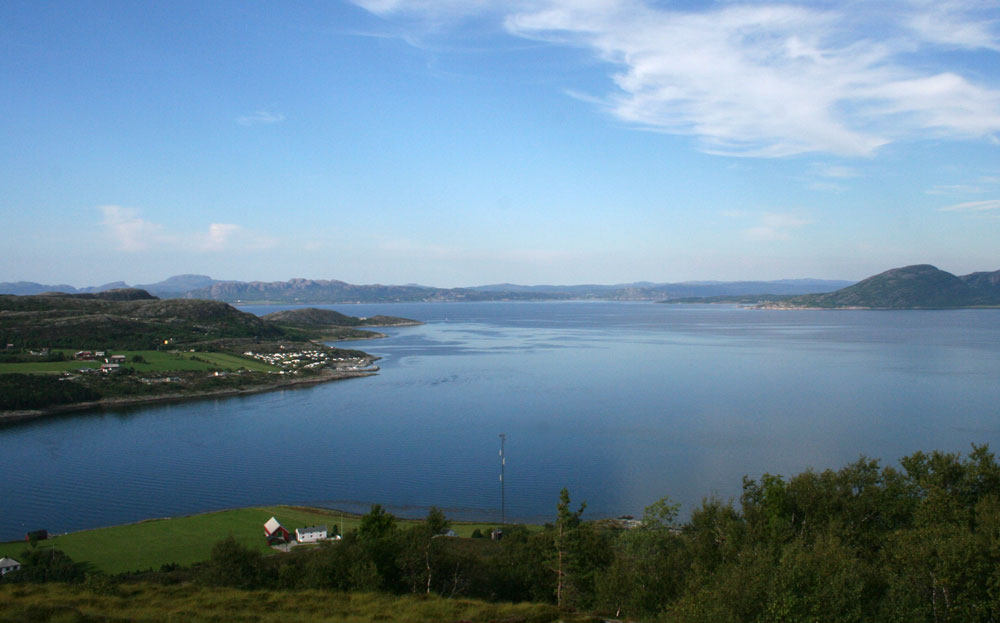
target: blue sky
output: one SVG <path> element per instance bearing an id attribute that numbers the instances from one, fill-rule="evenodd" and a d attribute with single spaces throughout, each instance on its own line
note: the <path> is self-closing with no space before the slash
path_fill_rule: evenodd
<path id="1" fill-rule="evenodd" d="M 146 284 L 180 272 L 243 280 L 338 279 L 354 283 L 419 283 L 443 287 L 496 283 L 605 283 L 812 277 L 858 279 L 891 267 L 926 262 L 958 274 L 1000 267 L 1000 5 L 980 0 L 813 2 L 598 0 L 359 0 L 353 2 L 10 2 L 0 5 L 0 204 L 4 237 L 0 279 L 91 285 L 117 280 Z"/>

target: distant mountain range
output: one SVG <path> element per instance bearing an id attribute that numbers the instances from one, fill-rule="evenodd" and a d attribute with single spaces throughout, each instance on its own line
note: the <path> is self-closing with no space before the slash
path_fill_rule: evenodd
<path id="1" fill-rule="evenodd" d="M 989 306 L 1000 306 L 1000 271 L 990 272 L 977 272 L 962 276 L 956 276 L 933 266 L 924 264 L 892 269 L 831 293 L 797 296 L 769 303 L 767 307 L 788 308 L 828 308 L 925 309 Z"/>
<path id="2" fill-rule="evenodd" d="M 752 295 L 756 294 L 789 295 L 830 292 L 854 282 L 837 280 L 793 279 L 769 281 L 656 283 L 645 282 L 611 285 L 575 285 L 571 286 L 498 284 L 464 288 L 438 288 L 416 285 L 355 285 L 335 280 L 295 279 L 277 282 L 249 282 L 216 280 L 204 275 L 178 275 L 157 283 L 134 285 L 160 298 L 194 298 L 246 303 L 261 302 L 300 304 L 447 301 L 550 300 L 613 300 L 654 301 L 684 297 L 703 297 L 725 295 Z M 121 282 L 79 289 L 66 285 L 47 285 L 30 282 L 0 283 L 0 294 L 30 295 L 56 291 L 74 294 L 98 292 L 129 287 Z"/>

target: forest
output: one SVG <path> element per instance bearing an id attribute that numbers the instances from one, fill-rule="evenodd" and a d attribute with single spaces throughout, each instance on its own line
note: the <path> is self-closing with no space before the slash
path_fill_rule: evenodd
<path id="1" fill-rule="evenodd" d="M 507 525 L 502 539 L 445 537 L 450 522 L 440 510 L 432 509 L 423 521 L 405 525 L 377 504 L 341 541 L 265 556 L 230 538 L 216 543 L 207 562 L 108 577 L 88 572 L 85 566 L 47 550 L 27 550 L 24 569 L 7 575 L 1 583 L 71 582 L 101 592 L 129 586 L 208 586 L 240 591 L 374 593 L 549 604 L 558 617 L 584 614 L 622 620 L 695 622 L 864 621 L 912 622 L 993 621 L 1000 619 L 1000 466 L 988 446 L 973 446 L 968 455 L 918 452 L 902 459 L 897 468 L 863 457 L 839 470 L 807 471 L 788 478 L 767 474 L 758 479 L 745 478 L 739 500 L 705 499 L 684 522 L 678 520 L 680 509 L 666 497 L 648 506 L 640 523 L 586 519 L 586 504 L 575 504 L 565 489 L 556 501 L 554 519 L 540 530 Z"/>

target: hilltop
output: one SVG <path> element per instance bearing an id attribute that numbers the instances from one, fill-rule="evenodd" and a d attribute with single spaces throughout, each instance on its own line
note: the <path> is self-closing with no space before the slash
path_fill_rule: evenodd
<path id="1" fill-rule="evenodd" d="M 987 306 L 1000 306 L 1000 272 L 978 272 L 963 276 L 957 276 L 927 264 L 921 264 L 892 269 L 865 279 L 855 284 L 827 294 L 815 294 L 793 297 L 767 304 L 770 308 L 855 308 L 888 309 L 953 308 Z"/>

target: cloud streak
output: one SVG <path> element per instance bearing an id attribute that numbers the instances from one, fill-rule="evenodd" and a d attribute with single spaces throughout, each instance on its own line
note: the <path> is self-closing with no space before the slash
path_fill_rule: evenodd
<path id="1" fill-rule="evenodd" d="M 266 110 L 258 110 L 251 114 L 238 117 L 236 121 L 238 124 L 246 126 L 261 125 L 268 125 L 285 121 L 285 115 Z"/>
<path id="2" fill-rule="evenodd" d="M 98 208 L 103 216 L 101 224 L 117 249 L 129 253 L 138 253 L 150 251 L 164 251 L 211 253 L 256 250 L 272 247 L 275 243 L 273 239 L 248 230 L 240 225 L 223 223 L 211 223 L 206 231 L 190 231 L 186 232 L 169 230 L 166 226 L 143 219 L 138 210 L 115 205 L 106 205 Z"/>
<path id="3" fill-rule="evenodd" d="M 1000 211 L 1000 199 L 988 200 L 962 203 L 939 208 L 940 211 L 951 212 L 978 213 Z"/>
<path id="4" fill-rule="evenodd" d="M 890 142 L 924 138 L 987 139 L 1000 130 L 1000 90 L 978 79 L 954 57 L 935 54 L 944 50 L 996 55 L 1000 50 L 999 11 L 993 2 L 898 0 L 882 3 L 773 3 L 757 0 L 710 3 L 702 10 L 674 10 L 647 0 L 529 0 L 462 2 L 451 0 L 356 0 L 359 5 L 387 18 L 424 18 L 440 25 L 474 17 L 496 20 L 513 36 L 586 49 L 611 66 L 611 90 L 591 97 L 613 116 L 642 129 L 696 137 L 702 150 L 712 153 L 757 157 L 781 157 L 811 152 L 868 157 Z"/>

